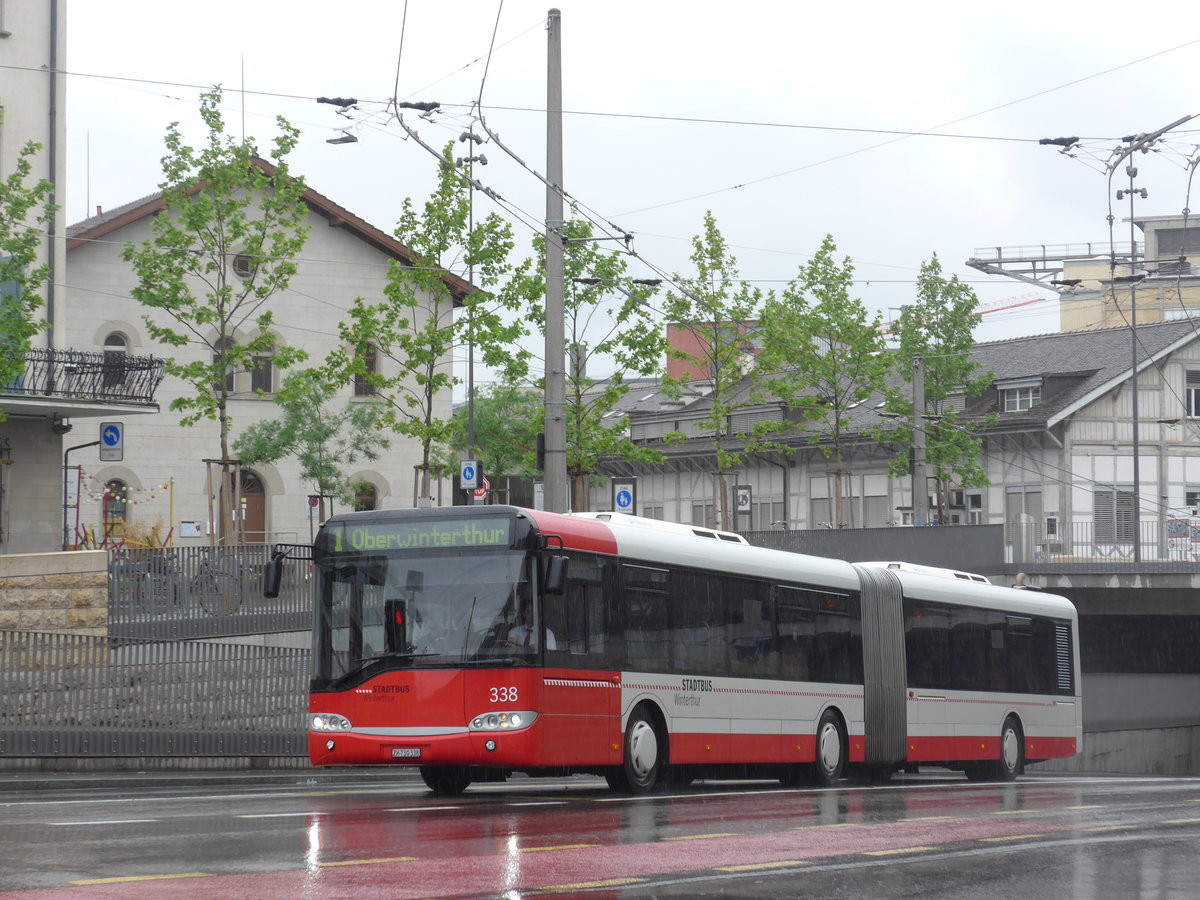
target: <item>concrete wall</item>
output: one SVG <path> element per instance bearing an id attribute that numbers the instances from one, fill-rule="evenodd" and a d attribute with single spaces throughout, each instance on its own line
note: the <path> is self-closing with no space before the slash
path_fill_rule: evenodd
<path id="1" fill-rule="evenodd" d="M 1097 732 L 1085 732 L 1082 752 L 1072 759 L 1045 761 L 1029 768 L 1029 774 L 1068 773 L 1121 774 L 1134 775 L 1200 775 L 1200 726 L 1188 727 Z"/>
<path id="2" fill-rule="evenodd" d="M 63 632 L 100 636 L 107 636 L 107 554 L 101 550 L 0 556 L 0 630 Z"/>

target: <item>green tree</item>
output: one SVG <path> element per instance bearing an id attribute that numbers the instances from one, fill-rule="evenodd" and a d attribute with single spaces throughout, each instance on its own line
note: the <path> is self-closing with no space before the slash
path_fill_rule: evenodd
<path id="1" fill-rule="evenodd" d="M 536 470 L 536 437 L 542 427 L 543 401 L 541 393 L 536 389 L 518 384 L 501 382 L 477 389 L 474 402 L 474 447 L 470 442 L 469 409 L 467 404 L 462 404 L 455 410 L 449 447 L 461 453 L 475 454 L 497 490 L 504 476 L 533 474 Z M 453 466 L 458 457 L 446 452 L 441 464 Z"/>
<path id="2" fill-rule="evenodd" d="M 325 517 L 324 503 L 327 498 L 351 504 L 360 485 L 346 473 L 359 459 L 377 460 L 390 443 L 380 426 L 384 408 L 378 402 L 357 400 L 349 402 L 339 411 L 329 408 L 340 386 L 328 374 L 318 369 L 304 369 L 289 373 L 273 401 L 283 410 L 279 418 L 259 421 L 243 429 L 232 445 L 243 464 L 273 463 L 287 456 L 295 457 L 300 465 L 302 477 L 314 487 L 322 502 L 321 519 Z"/>
<path id="3" fill-rule="evenodd" d="M 126 244 L 122 257 L 133 266 L 139 281 L 131 295 L 152 311 L 143 318 L 153 339 L 172 348 L 188 348 L 188 355 L 166 359 L 166 372 L 186 382 L 192 391 L 173 400 L 170 408 L 182 413 L 181 424 L 189 426 L 206 419 L 218 422 L 221 468 L 228 468 L 232 422 L 229 409 L 234 374 L 268 364 L 282 370 L 305 356 L 296 348 L 277 347 L 272 333 L 273 315 L 267 305 L 269 298 L 286 289 L 297 268 L 294 259 L 306 242 L 308 209 L 302 198 L 304 185 L 287 167 L 286 158 L 298 140 L 298 130 L 279 117 L 270 164 L 259 159 L 254 143 L 227 136 L 220 108 L 222 94 L 219 87 L 201 96 L 200 115 L 207 129 L 207 144 L 198 150 L 185 144 L 177 121 L 168 127 L 163 165 L 163 212 L 153 219 L 152 236 L 140 245 Z"/>
<path id="4" fill-rule="evenodd" d="M 628 416 L 613 418 L 612 413 L 631 389 L 631 379 L 660 373 L 667 340 L 648 303 L 656 287 L 629 278 L 625 257 L 600 248 L 589 223 L 573 218 L 565 225 L 564 280 L 564 331 L 568 361 L 565 380 L 566 454 L 567 471 L 574 481 L 572 507 L 576 511 L 587 510 L 588 488 L 600 459 L 607 457 L 658 464 L 663 460 L 663 452 L 634 443 L 628 436 Z M 535 304 L 534 317 L 544 334 L 544 305 Z M 539 256 L 544 255 L 545 241 L 541 235 L 534 241 Z M 544 298 L 544 281 L 539 280 L 534 290 Z M 599 379 L 592 374 L 602 364 L 607 374 Z"/>
<path id="5" fill-rule="evenodd" d="M 909 472 L 909 447 L 913 446 L 914 405 L 911 387 L 914 360 L 920 356 L 924 372 L 924 407 L 921 411 L 926 435 L 926 463 L 935 483 L 939 516 L 944 521 L 946 488 L 955 483 L 968 488 L 989 484 L 983 461 L 982 438 L 964 427 L 952 398 L 976 395 L 993 382 L 994 376 L 972 361 L 970 354 L 975 345 L 974 332 L 979 320 L 975 310 L 979 301 L 973 289 L 953 276 L 947 279 L 936 255 L 922 265 L 918 276 L 915 303 L 903 308 L 897 324 L 900 345 L 896 356 L 896 368 L 910 386 L 905 390 L 889 391 L 886 409 L 903 423 L 886 436 L 903 448 L 890 465 L 890 474 L 900 478 Z"/>
<path id="6" fill-rule="evenodd" d="M 451 352 L 469 341 L 484 365 L 499 373 L 501 380 L 516 381 L 527 369 L 529 353 L 517 346 L 527 330 L 518 313 L 528 291 L 525 265 L 515 268 L 508 259 L 513 245 L 511 226 L 494 213 L 472 224 L 467 183 L 455 168 L 450 142 L 440 163 L 438 187 L 419 211 L 407 198 L 395 234 L 418 258 L 413 266 L 392 261 L 384 301 L 375 304 L 358 297 L 339 330 L 347 348 L 332 355 L 328 365 L 344 377 L 357 377 L 369 383 L 388 408 L 388 423 L 395 432 L 419 441 L 422 449 L 418 488 L 421 497 L 430 497 L 430 469 L 439 450 L 448 446 L 452 435 L 450 393 L 459 380 L 453 373 Z M 472 276 L 470 285 L 452 270 Z M 372 372 L 367 359 L 378 361 Z"/>
<path id="7" fill-rule="evenodd" d="M 690 371 L 674 388 L 702 385 L 707 391 L 710 407 L 699 428 L 712 442 L 716 470 L 713 483 L 714 510 L 719 528 L 730 528 L 730 500 L 726 474 L 741 463 L 744 452 L 733 448 L 748 437 L 735 430 L 732 417 L 738 410 L 758 403 L 746 389 L 747 377 L 754 367 L 750 335 L 763 302 L 763 292 L 741 280 L 736 262 L 711 212 L 705 214 L 703 234 L 693 237 L 691 260 L 696 270 L 692 276 L 675 275 L 679 291 L 668 291 L 662 308 L 669 322 L 675 323 L 682 335 L 690 338 L 690 347 L 677 347 L 668 352 L 686 364 Z M 684 439 L 678 433 L 673 439 Z"/>
<path id="8" fill-rule="evenodd" d="M 0 181 L 0 343 L 0 385 L 9 385 L 24 372 L 32 337 L 45 328 L 45 322 L 35 314 L 44 302 L 40 291 L 50 275 L 48 264 L 37 263 L 45 232 L 56 210 L 49 202 L 53 187 L 47 179 L 33 180 L 33 160 L 42 146 L 30 140 L 19 151 L 14 169 Z M 3 111 L 0 107 L 0 128 L 3 124 Z M 0 421 L 4 421 L 5 414 L 0 409 Z"/>
<path id="9" fill-rule="evenodd" d="M 779 298 L 771 298 L 765 303 L 757 334 L 762 346 L 758 367 L 763 376 L 756 389 L 757 395 L 778 397 L 811 424 L 809 442 L 833 463 L 833 506 L 830 513 L 837 525 L 853 524 L 845 499 L 846 464 L 851 443 L 859 437 L 860 430 L 851 424 L 850 411 L 883 388 L 890 365 L 880 314 L 870 314 L 861 299 L 852 296 L 854 269 L 849 257 L 836 260 L 837 247 L 831 235 L 826 236 L 816 254 L 804 265 Z"/>

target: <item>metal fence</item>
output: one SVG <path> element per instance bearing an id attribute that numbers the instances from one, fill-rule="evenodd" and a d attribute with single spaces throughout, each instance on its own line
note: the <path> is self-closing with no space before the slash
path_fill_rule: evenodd
<path id="1" fill-rule="evenodd" d="M 311 564 L 305 547 L 285 563 L 283 588 L 278 599 L 262 597 L 262 571 L 269 557 L 269 546 L 131 551 L 110 554 L 108 636 L 0 630 L 0 757 L 298 757 L 306 755 L 304 719 L 308 681 Z M 258 646 L 285 632 L 297 632 L 290 646 Z M 245 635 L 260 635 L 250 646 Z"/>
<path id="2" fill-rule="evenodd" d="M 304 698 L 307 687 L 308 651 L 202 642 L 125 643 L 102 637 L 56 633 L 0 631 L 0 757 L 245 756 L 292 756 L 304 754 Z"/>
<path id="3" fill-rule="evenodd" d="M 311 565 L 307 547 L 296 547 L 294 557 L 286 560 L 283 585 L 278 599 L 263 597 L 263 575 L 270 558 L 271 545 L 251 544 L 211 547 L 122 549 L 109 552 L 109 636 L 133 640 L 179 640 L 308 630 L 311 622 Z"/>
<path id="4" fill-rule="evenodd" d="M 1067 521 L 1050 518 L 1046 521 L 1013 522 L 1004 525 L 1007 561 L 1015 563 L 1059 563 L 1064 564 L 1130 562 L 1139 554 L 1144 562 L 1200 563 L 1200 517 L 1143 520 L 1138 523 L 1136 544 L 1132 518 L 1115 522 Z"/>

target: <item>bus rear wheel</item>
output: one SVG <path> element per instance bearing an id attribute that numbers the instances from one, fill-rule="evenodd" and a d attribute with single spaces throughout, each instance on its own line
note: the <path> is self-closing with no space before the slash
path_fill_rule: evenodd
<path id="1" fill-rule="evenodd" d="M 812 770 L 814 781 L 820 786 L 832 786 L 841 779 L 846 762 L 847 739 L 839 716 L 831 710 L 826 710 L 822 715 L 817 726 L 815 756 Z"/>
<path id="2" fill-rule="evenodd" d="M 970 781 L 993 781 L 1012 782 L 1022 772 L 1024 763 L 1023 752 L 1023 737 L 1019 723 L 1015 717 L 1011 716 L 1005 720 L 1001 730 L 1000 749 L 999 759 L 969 762 L 964 765 L 964 773 Z"/>
<path id="3" fill-rule="evenodd" d="M 432 792 L 439 796 L 457 796 L 463 793 L 471 783 L 472 779 L 467 769 L 459 766 L 420 766 L 419 770 L 423 781 Z"/>
<path id="4" fill-rule="evenodd" d="M 649 713 L 643 707 L 639 707 L 631 714 L 626 727 L 624 741 L 624 760 L 621 767 L 610 771 L 606 777 L 611 788 L 635 794 L 645 794 L 653 790 L 657 784 L 663 767 L 665 744 Z"/>

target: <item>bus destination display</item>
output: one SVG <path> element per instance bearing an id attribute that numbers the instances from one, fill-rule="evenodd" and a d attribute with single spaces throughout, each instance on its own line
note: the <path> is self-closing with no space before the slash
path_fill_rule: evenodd
<path id="1" fill-rule="evenodd" d="M 344 524 L 329 530 L 330 551 L 336 553 L 376 552 L 394 550 L 439 549 L 459 547 L 509 547 L 511 523 L 507 520 L 493 517 L 456 520 L 385 522 L 356 525 Z"/>

